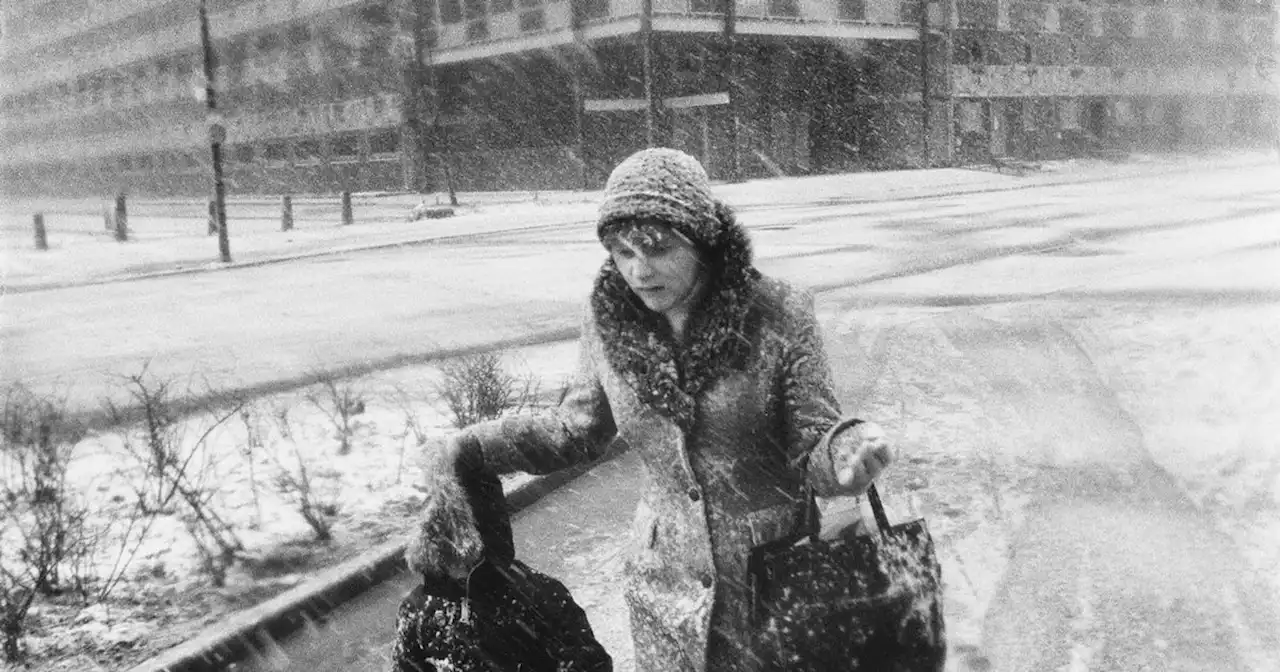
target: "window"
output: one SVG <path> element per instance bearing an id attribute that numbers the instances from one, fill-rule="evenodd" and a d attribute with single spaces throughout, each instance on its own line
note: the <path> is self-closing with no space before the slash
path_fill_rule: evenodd
<path id="1" fill-rule="evenodd" d="M 390 130 L 375 133 L 370 136 L 370 152 L 373 156 L 394 154 L 398 152 L 399 148 L 399 135 L 397 131 Z"/>
<path id="2" fill-rule="evenodd" d="M 490 0 L 490 11 L 495 14 L 510 12 L 514 6 L 513 0 Z"/>
<path id="3" fill-rule="evenodd" d="M 321 156 L 321 147 L 319 139 L 312 138 L 300 139 L 295 144 L 295 155 L 300 163 L 313 163 L 318 162 Z"/>
<path id="4" fill-rule="evenodd" d="M 254 146 L 245 144 L 235 146 L 233 150 L 233 160 L 237 163 L 252 163 L 254 158 Z"/>
<path id="5" fill-rule="evenodd" d="M 545 28 L 545 19 L 543 10 L 538 9 L 522 12 L 520 16 L 519 23 L 520 30 L 525 32 L 541 30 Z"/>
<path id="6" fill-rule="evenodd" d="M 799 11 L 798 0 L 769 0 L 769 15 L 779 17 L 799 17 Z"/>
<path id="7" fill-rule="evenodd" d="M 487 14 L 485 0 L 464 0 L 465 19 L 470 20 L 483 19 Z"/>
<path id="8" fill-rule="evenodd" d="M 393 22 L 389 6 L 385 1 L 373 4 L 368 4 L 361 7 L 359 11 L 359 15 L 361 19 L 366 25 L 380 27 L 384 27 L 391 26 Z"/>
<path id="9" fill-rule="evenodd" d="M 1072 130 L 1080 128 L 1080 122 L 1081 108 L 1079 99 L 1067 99 L 1059 102 L 1058 114 L 1060 123 L 1060 128 L 1064 130 Z"/>
<path id="10" fill-rule="evenodd" d="M 582 19 L 587 20 L 607 18 L 610 12 L 609 0 L 581 0 L 579 6 L 581 7 Z"/>
<path id="11" fill-rule="evenodd" d="M 277 56 L 276 52 L 281 48 L 281 39 L 280 35 L 274 32 L 267 32 L 258 36 L 255 41 L 255 50 L 260 62 L 273 60 Z"/>
<path id="12" fill-rule="evenodd" d="M 487 39 L 489 36 L 488 24 L 484 19 L 468 22 L 466 32 L 467 40 L 474 41 Z"/>
<path id="13" fill-rule="evenodd" d="M 358 157 L 358 136 L 352 135 L 335 136 L 331 140 L 331 152 L 333 160 L 338 161 L 355 161 Z"/>
<path id="14" fill-rule="evenodd" d="M 984 125 L 982 103 L 975 101 L 967 100 L 969 101 L 961 101 L 956 103 L 956 123 L 961 133 L 978 133 L 982 132 Z"/>
<path id="15" fill-rule="evenodd" d="M 1089 35 L 1091 29 L 1089 16 L 1084 8 L 1080 7 L 1067 5 L 1060 8 L 1059 13 L 1059 19 L 1061 32 L 1076 37 L 1084 37 Z"/>
<path id="16" fill-rule="evenodd" d="M 690 11 L 694 13 L 721 13 L 720 0 L 690 0 Z"/>
<path id="17" fill-rule="evenodd" d="M 976 37 L 970 37 L 967 39 L 958 40 L 955 53 L 955 62 L 959 65 L 980 65 L 985 63 L 985 55 L 980 38 Z"/>
<path id="18" fill-rule="evenodd" d="M 861 21 L 866 19 L 866 0 L 839 0 L 838 9 L 839 13 L 838 16 L 840 20 Z"/>
<path id="19" fill-rule="evenodd" d="M 282 163 L 288 161 L 288 149 L 287 144 L 281 141 L 267 143 L 264 148 L 263 152 L 263 156 L 266 161 L 274 163 Z"/>
<path id="20" fill-rule="evenodd" d="M 463 18 L 462 8 L 460 0 L 441 0 L 440 5 L 441 21 L 446 24 L 455 24 L 461 22 Z"/>

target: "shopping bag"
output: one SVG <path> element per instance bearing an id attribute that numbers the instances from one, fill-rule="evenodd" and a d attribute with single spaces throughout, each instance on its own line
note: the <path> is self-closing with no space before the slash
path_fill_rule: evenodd
<path id="1" fill-rule="evenodd" d="M 940 566 L 924 519 L 890 526 L 874 484 L 867 494 L 876 518 L 877 530 L 870 535 L 823 540 L 818 535 L 817 506 L 811 491 L 801 534 L 755 547 L 749 560 L 756 626 L 765 633 L 761 645 L 765 670 L 793 672 L 942 672 L 945 663 L 946 649 Z"/>

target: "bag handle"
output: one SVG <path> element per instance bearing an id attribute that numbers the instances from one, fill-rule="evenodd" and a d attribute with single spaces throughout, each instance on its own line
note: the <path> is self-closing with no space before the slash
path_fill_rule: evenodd
<path id="1" fill-rule="evenodd" d="M 808 530 L 809 539 L 816 542 L 819 538 L 820 526 L 819 513 L 816 500 L 816 496 L 812 485 L 806 482 L 805 486 L 806 502 L 804 517 L 804 529 Z M 873 482 L 868 487 L 866 493 L 879 529 L 882 534 L 889 532 L 891 527 L 878 492 Z M 823 452 L 830 458 L 830 443 L 833 438 L 844 430 L 866 422 L 851 416 L 840 421 L 835 425 L 824 435 L 815 449 Z"/>

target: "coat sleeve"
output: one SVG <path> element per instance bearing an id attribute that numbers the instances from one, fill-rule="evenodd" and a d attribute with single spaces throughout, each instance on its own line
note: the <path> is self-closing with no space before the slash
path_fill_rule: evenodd
<path id="1" fill-rule="evenodd" d="M 797 291 L 789 300 L 793 305 L 788 312 L 793 321 L 791 334 L 784 358 L 783 385 L 784 424 L 788 458 L 793 467 L 805 469 L 808 482 L 820 498 L 845 494 L 835 478 L 837 470 L 828 443 L 821 440 L 840 420 L 840 407 L 835 395 L 833 377 L 816 317 L 812 295 Z"/>
<path id="2" fill-rule="evenodd" d="M 500 475 L 515 472 L 546 474 L 600 458 L 617 431 L 610 405 L 599 378 L 593 344 L 595 324 L 589 308 L 584 316 L 576 371 L 558 407 L 536 414 L 508 417 L 474 425 L 464 430 L 460 438 L 478 448 L 484 467 Z"/>

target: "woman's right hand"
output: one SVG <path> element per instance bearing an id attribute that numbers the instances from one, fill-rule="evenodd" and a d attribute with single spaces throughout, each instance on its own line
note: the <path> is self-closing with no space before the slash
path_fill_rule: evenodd
<path id="1" fill-rule="evenodd" d="M 886 433 L 878 424 L 871 422 L 863 422 L 849 428 L 837 436 L 834 443 L 835 453 L 833 457 L 837 468 L 837 482 L 852 494 L 859 496 L 865 492 L 871 484 L 895 459 L 895 452 L 887 437 Z"/>

